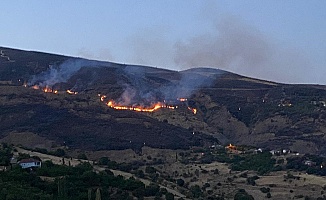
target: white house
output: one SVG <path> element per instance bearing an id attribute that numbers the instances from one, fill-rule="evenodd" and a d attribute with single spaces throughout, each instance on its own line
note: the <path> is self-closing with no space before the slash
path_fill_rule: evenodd
<path id="1" fill-rule="evenodd" d="M 24 169 L 26 168 L 37 167 L 41 167 L 41 161 L 31 158 L 27 158 L 29 159 L 21 159 L 23 160 L 19 161 L 19 165 Z"/>

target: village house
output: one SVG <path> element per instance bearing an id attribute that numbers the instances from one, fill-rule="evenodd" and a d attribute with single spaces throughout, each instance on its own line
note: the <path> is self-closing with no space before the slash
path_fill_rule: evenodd
<path id="1" fill-rule="evenodd" d="M 262 153 L 263 151 L 263 149 L 262 148 L 259 148 L 254 150 L 253 151 L 254 154 Z"/>
<path id="2" fill-rule="evenodd" d="M 280 150 L 273 150 L 269 151 L 272 155 L 276 155 L 277 156 L 289 154 L 291 153 L 291 150 L 289 149 L 284 149 Z M 299 153 L 294 154 L 297 155 L 299 155 Z"/>
<path id="3" fill-rule="evenodd" d="M 308 160 L 307 159 L 304 163 L 305 165 L 310 166 L 314 166 L 317 164 L 315 162 Z"/>
<path id="4" fill-rule="evenodd" d="M 280 151 L 274 150 L 270 150 L 272 151 L 268 151 L 273 155 L 279 155 L 280 153 Z"/>
<path id="5" fill-rule="evenodd" d="M 324 101 L 311 101 L 311 104 L 318 106 L 322 106 L 326 107 L 326 102 Z"/>
<path id="6" fill-rule="evenodd" d="M 282 152 L 283 154 L 287 154 L 291 153 L 291 150 L 289 149 L 283 149 Z"/>
<path id="7" fill-rule="evenodd" d="M 41 167 L 41 162 L 42 161 L 31 158 L 27 158 L 29 159 L 21 159 L 23 160 L 19 161 L 19 165 L 24 169 L 34 167 Z"/>

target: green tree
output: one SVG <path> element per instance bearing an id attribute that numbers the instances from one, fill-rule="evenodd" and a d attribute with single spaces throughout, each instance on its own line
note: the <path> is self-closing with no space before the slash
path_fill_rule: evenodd
<path id="1" fill-rule="evenodd" d="M 235 200 L 254 200 L 253 196 L 248 194 L 244 189 L 239 189 L 239 191 L 235 194 L 234 199 Z"/>
<path id="2" fill-rule="evenodd" d="M 59 157 L 65 156 L 66 153 L 65 152 L 63 149 L 56 149 L 56 151 L 52 154 Z"/>
<path id="3" fill-rule="evenodd" d="M 110 160 L 109 161 L 108 157 L 101 157 L 99 160 L 99 164 L 102 165 L 108 165 L 108 164 Z"/>
<path id="4" fill-rule="evenodd" d="M 182 186 L 180 187 L 184 186 L 184 182 L 185 183 L 183 179 L 177 179 L 176 181 L 177 185 Z"/>
<path id="5" fill-rule="evenodd" d="M 199 185 L 195 185 L 190 187 L 190 191 L 192 194 L 194 198 L 199 198 L 202 194 L 202 193 L 201 189 Z"/>
<path id="6" fill-rule="evenodd" d="M 87 154 L 82 153 L 78 155 L 77 158 L 77 159 L 88 160 L 87 156 L 85 155 Z"/>
<path id="7" fill-rule="evenodd" d="M 149 174 L 153 174 L 157 171 L 156 170 L 155 168 L 150 166 L 146 166 L 145 171 L 145 172 Z"/>
<path id="8" fill-rule="evenodd" d="M 165 195 L 165 199 L 168 200 L 174 200 L 174 195 L 171 193 L 166 193 Z"/>

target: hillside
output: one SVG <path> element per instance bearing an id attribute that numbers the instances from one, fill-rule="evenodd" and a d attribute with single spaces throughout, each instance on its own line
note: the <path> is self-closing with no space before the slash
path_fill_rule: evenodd
<path id="1" fill-rule="evenodd" d="M 180 72 L 144 66 L 125 65 L 107 62 L 94 61 L 38 52 L 32 52 L 0 47 L 0 115 L 1 121 L 0 136 L 9 140 L 11 135 L 18 134 L 31 133 L 59 145 L 65 145 L 71 148 L 92 150 L 121 149 L 131 148 L 137 150 L 144 146 L 173 149 L 233 142 L 231 143 L 251 145 L 267 148 L 286 148 L 304 153 L 312 153 L 325 154 L 325 117 L 326 87 L 318 85 L 294 85 L 277 83 L 245 77 L 218 69 L 202 68 L 191 69 Z M 152 112 L 144 111 L 146 109 L 152 109 L 155 104 L 160 106 Z M 23 143 L 23 139 L 19 142 L 16 136 L 16 143 Z M 143 112 L 136 111 L 142 108 Z M 49 92 L 44 92 L 45 87 Z"/>

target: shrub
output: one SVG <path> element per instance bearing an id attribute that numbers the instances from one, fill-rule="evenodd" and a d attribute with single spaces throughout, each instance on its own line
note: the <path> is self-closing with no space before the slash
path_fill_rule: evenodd
<path id="1" fill-rule="evenodd" d="M 145 196 L 154 196 L 159 193 L 160 189 L 160 188 L 159 186 L 154 184 L 151 184 L 145 188 Z"/>
<path id="2" fill-rule="evenodd" d="M 136 176 L 140 178 L 144 178 L 144 176 L 145 176 L 143 171 L 141 170 L 137 170 L 135 174 Z"/>
<path id="3" fill-rule="evenodd" d="M 62 149 L 56 149 L 56 151 L 52 153 L 54 155 L 60 157 L 64 156 L 66 154 L 64 150 Z"/>
<path id="4" fill-rule="evenodd" d="M 107 158 L 109 157 L 101 157 L 99 160 L 99 165 L 108 165 L 109 161 L 111 161 Z"/>
<path id="5" fill-rule="evenodd" d="M 269 193 L 270 192 L 270 188 L 262 187 L 264 188 L 260 188 L 260 191 L 263 193 Z"/>
<path id="6" fill-rule="evenodd" d="M 78 159 L 87 160 L 88 159 L 86 155 L 87 154 L 82 153 L 78 155 L 77 158 Z"/>
<path id="7" fill-rule="evenodd" d="M 156 172 L 156 169 L 153 167 L 148 166 L 145 168 L 145 172 L 149 174 L 152 174 Z"/>
<path id="8" fill-rule="evenodd" d="M 259 177 L 258 176 L 254 176 L 252 177 L 248 177 L 247 179 L 247 183 L 254 186 L 256 185 L 255 180 L 259 179 Z"/>
<path id="9" fill-rule="evenodd" d="M 197 185 L 193 185 L 195 186 L 191 186 L 190 189 L 191 192 L 194 198 L 199 198 L 202 194 L 201 188 Z"/>
<path id="10" fill-rule="evenodd" d="M 165 195 L 165 199 L 168 200 L 174 200 L 174 195 L 171 193 L 166 193 Z"/>
<path id="11" fill-rule="evenodd" d="M 266 196 L 267 198 L 271 198 L 271 193 L 269 191 Z"/>
<path id="12" fill-rule="evenodd" d="M 215 174 L 219 174 L 219 170 L 218 169 L 214 169 L 213 173 Z"/>
<path id="13" fill-rule="evenodd" d="M 248 194 L 244 189 L 239 189 L 239 191 L 235 194 L 234 199 L 235 200 L 254 200 L 253 196 Z"/>
<path id="14" fill-rule="evenodd" d="M 185 183 L 183 179 L 177 179 L 176 181 L 177 185 L 182 186 L 180 187 L 184 186 L 184 182 Z"/>

